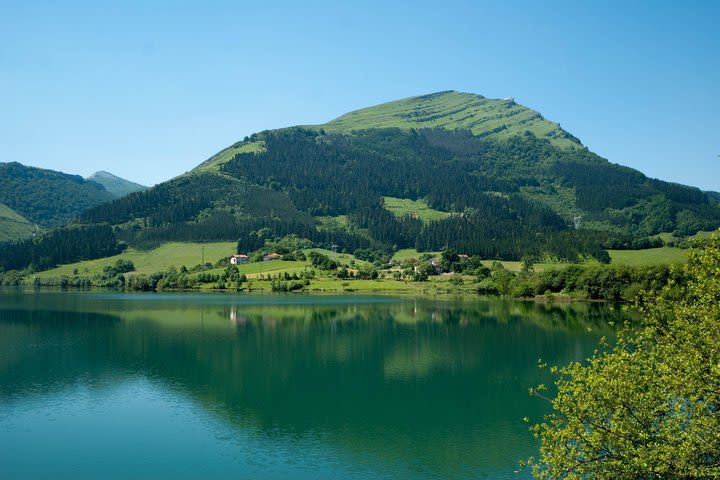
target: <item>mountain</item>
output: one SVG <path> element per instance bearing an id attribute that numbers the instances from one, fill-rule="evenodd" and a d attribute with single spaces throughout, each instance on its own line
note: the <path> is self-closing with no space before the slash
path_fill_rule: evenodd
<path id="1" fill-rule="evenodd" d="M 99 171 L 86 178 L 86 180 L 95 182 L 103 186 L 105 189 L 116 197 L 121 197 L 134 192 L 145 190 L 149 187 L 144 186 L 119 177 L 105 171 Z"/>
<path id="2" fill-rule="evenodd" d="M 110 250 L 108 234 L 137 248 L 148 248 L 166 241 L 237 240 L 240 252 L 262 248 L 266 241 L 293 234 L 308 238 L 320 246 L 331 246 L 368 256 L 370 252 L 412 247 L 422 251 L 448 249 L 492 259 L 517 260 L 525 256 L 571 260 L 587 257 L 610 261 L 605 248 L 638 248 L 652 244 L 648 237 L 664 231 L 684 235 L 720 226 L 720 205 L 699 189 L 649 178 L 636 170 L 611 163 L 591 152 L 558 125 L 510 99 L 492 100 L 478 95 L 449 91 L 391 102 L 349 113 L 322 125 L 292 127 L 256 133 L 228 147 L 185 174 L 151 188 L 89 209 L 79 218 L 86 228 L 113 225 L 112 233 L 104 231 L 102 251 Z M 72 231 L 73 242 L 84 234 Z"/>
<path id="3" fill-rule="evenodd" d="M 18 240 L 29 237 L 36 231 L 36 227 L 26 219 L 5 205 L 0 203 L 0 243 L 8 241 Z"/>
<path id="4" fill-rule="evenodd" d="M 59 226 L 75 218 L 81 213 L 91 207 L 116 198 L 101 185 L 95 182 L 86 180 L 78 175 L 71 175 L 55 171 L 25 166 L 19 163 L 0 163 L 0 201 L 30 222 L 48 228 Z"/>

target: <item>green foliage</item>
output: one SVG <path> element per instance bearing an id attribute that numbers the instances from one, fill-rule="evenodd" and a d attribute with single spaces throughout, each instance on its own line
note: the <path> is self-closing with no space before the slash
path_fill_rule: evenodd
<path id="1" fill-rule="evenodd" d="M 13 243 L 0 244 L 0 270 L 22 269 L 28 267 L 34 271 L 44 270 L 55 266 L 61 263 L 70 263 L 82 260 L 99 258 L 114 255 L 120 252 L 121 248 L 111 227 L 106 224 L 95 224 L 93 225 L 74 225 L 53 230 L 40 236 Z"/>
<path id="2" fill-rule="evenodd" d="M 21 272 L 15 270 L 11 270 L 6 272 L 0 272 L 0 286 L 18 286 L 23 284 L 25 277 Z"/>
<path id="3" fill-rule="evenodd" d="M 286 254 L 300 250 L 312 248 L 315 246 L 312 241 L 294 234 L 290 234 L 278 240 L 265 240 L 265 250 L 272 252 L 276 252 L 280 254 Z"/>
<path id="4" fill-rule="evenodd" d="M 367 261 L 376 264 L 386 264 L 390 261 L 391 257 L 390 252 L 382 250 L 377 249 L 364 248 L 356 249 L 352 255 L 358 259 Z"/>
<path id="5" fill-rule="evenodd" d="M 117 259 L 114 265 L 104 266 L 103 273 L 107 275 L 115 275 L 130 272 L 136 270 L 133 262 L 129 260 L 121 259 Z"/>
<path id="6" fill-rule="evenodd" d="M 513 284 L 515 277 L 513 273 L 508 271 L 501 264 L 497 263 L 494 263 L 490 277 L 491 283 L 497 293 L 505 296 L 510 295 L 513 290 Z"/>
<path id="7" fill-rule="evenodd" d="M 639 326 L 625 326 L 615 346 L 596 353 L 585 363 L 576 362 L 557 371 L 557 396 L 551 400 L 541 387 L 530 392 L 552 402 L 553 412 L 532 429 L 541 440 L 540 457 L 529 461 L 535 478 L 572 479 L 700 479 L 720 478 L 720 266 L 720 239 L 716 236 L 701 253 L 692 255 L 689 263 L 676 271 L 685 282 L 668 281 L 666 286 L 657 292 L 643 294 L 637 302 L 644 318 Z"/>
<path id="8" fill-rule="evenodd" d="M 323 270 L 336 270 L 340 266 L 337 261 L 331 259 L 327 256 L 315 251 L 310 251 L 307 256 L 310 261 L 314 267 Z"/>

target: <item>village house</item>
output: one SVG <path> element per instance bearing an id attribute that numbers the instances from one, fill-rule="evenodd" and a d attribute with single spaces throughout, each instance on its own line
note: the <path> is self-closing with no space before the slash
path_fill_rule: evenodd
<path id="1" fill-rule="evenodd" d="M 282 256 L 280 254 L 273 252 L 263 257 L 263 261 L 267 261 L 280 260 Z"/>
<path id="2" fill-rule="evenodd" d="M 230 258 L 230 263 L 233 265 L 245 264 L 249 262 L 249 258 L 247 255 L 243 254 L 235 254 L 237 255 L 232 255 Z"/>
<path id="3" fill-rule="evenodd" d="M 436 259 L 431 259 L 429 263 L 435 270 L 436 274 L 442 274 L 443 270 L 442 265 L 440 261 Z"/>

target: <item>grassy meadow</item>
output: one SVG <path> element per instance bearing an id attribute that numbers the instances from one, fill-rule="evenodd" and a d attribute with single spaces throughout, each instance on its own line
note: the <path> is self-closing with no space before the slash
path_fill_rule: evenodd
<path id="1" fill-rule="evenodd" d="M 440 220 L 449 216 L 450 213 L 435 210 L 429 207 L 424 199 L 415 200 L 391 197 L 383 197 L 384 201 L 383 207 L 398 217 L 405 215 L 409 215 L 418 219 L 424 222 L 435 220 Z"/>
<path id="2" fill-rule="evenodd" d="M 301 273 L 315 269 L 316 275 L 303 289 L 309 292 L 326 292 L 393 293 L 421 295 L 473 294 L 477 292 L 477 279 L 473 276 L 464 275 L 462 283 L 457 281 L 457 277 L 447 274 L 430 276 L 427 282 L 416 282 L 409 278 L 397 279 L 393 276 L 398 267 L 380 271 L 379 279 L 337 279 L 333 272 L 327 272 L 314 268 L 310 261 L 278 261 L 256 262 L 238 266 L 239 273 L 245 275 L 247 279 L 242 288 L 247 291 L 271 291 L 274 285 L 266 276 L 281 277 L 296 274 L 302 278 Z M 228 259 L 235 251 L 235 242 L 199 243 L 171 242 L 148 251 L 129 250 L 111 257 L 74 263 L 34 274 L 38 279 L 77 275 L 89 277 L 103 273 L 104 267 L 112 265 L 119 259 L 130 260 L 135 264 L 135 270 L 128 275 L 167 271 L 170 266 L 178 269 L 183 265 L 189 268 L 205 262 L 215 263 L 221 259 Z M 609 250 L 612 265 L 639 266 L 684 263 L 689 250 L 672 247 L 663 247 L 643 250 Z M 314 248 L 305 250 L 304 253 L 318 252 L 353 270 L 369 266 L 369 263 L 346 253 L 335 253 L 329 250 Z M 423 253 L 413 249 L 404 249 L 396 252 L 392 261 L 401 262 L 420 257 Z M 568 265 L 561 262 L 540 262 L 533 265 L 535 273 Z M 204 274 L 223 275 L 228 263 L 218 267 L 189 274 L 191 278 Z M 521 271 L 523 263 L 516 261 L 500 261 L 504 268 L 512 273 Z M 200 290 L 209 290 L 223 287 L 212 282 L 199 284 Z M 426 252 L 437 258 L 441 258 L 441 252 Z M 491 266 L 494 260 L 484 260 L 485 266 Z M 589 260 L 583 264 L 596 263 Z M 224 288 L 234 288 L 231 284 Z"/>
<path id="3" fill-rule="evenodd" d="M 671 247 L 661 247 L 657 248 L 640 250 L 608 250 L 611 258 L 611 264 L 618 265 L 638 266 L 651 265 L 673 264 L 684 263 L 687 261 L 687 255 L 690 250 Z"/>
<path id="4" fill-rule="evenodd" d="M 100 259 L 84 261 L 61 266 L 40 273 L 37 275 L 48 276 L 72 275 L 75 269 L 79 275 L 92 275 L 102 273 L 104 267 L 114 264 L 118 259 L 131 260 L 134 264 L 136 269 L 135 273 L 141 273 L 146 274 L 165 270 L 171 266 L 179 267 L 183 265 L 189 267 L 203 263 L 203 250 L 205 262 L 214 262 L 223 257 L 229 257 L 236 252 L 236 242 L 194 243 L 171 242 L 162 245 L 157 248 L 147 251 L 129 249 L 122 253 L 117 255 Z"/>
<path id="5" fill-rule="evenodd" d="M 16 212 L 0 202 L 0 242 L 17 240 L 31 236 L 35 229 L 34 225 Z"/>

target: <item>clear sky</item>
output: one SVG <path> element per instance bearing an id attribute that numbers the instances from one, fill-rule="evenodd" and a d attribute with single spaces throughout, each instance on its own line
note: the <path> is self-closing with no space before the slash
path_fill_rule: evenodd
<path id="1" fill-rule="evenodd" d="M 216 152 L 255 131 L 299 124 L 322 123 L 351 110 L 409 96 L 451 89 L 497 98 L 512 96 L 580 138 L 589 148 L 613 162 L 633 166 L 650 176 L 720 191 L 720 1 L 520 2 L 445 1 L 371 2 L 314 1 L 196 2 L 129 1 L 46 2 L 0 0 L 0 162 L 11 161 L 85 175 L 101 169 L 150 186 L 190 169 Z"/>

